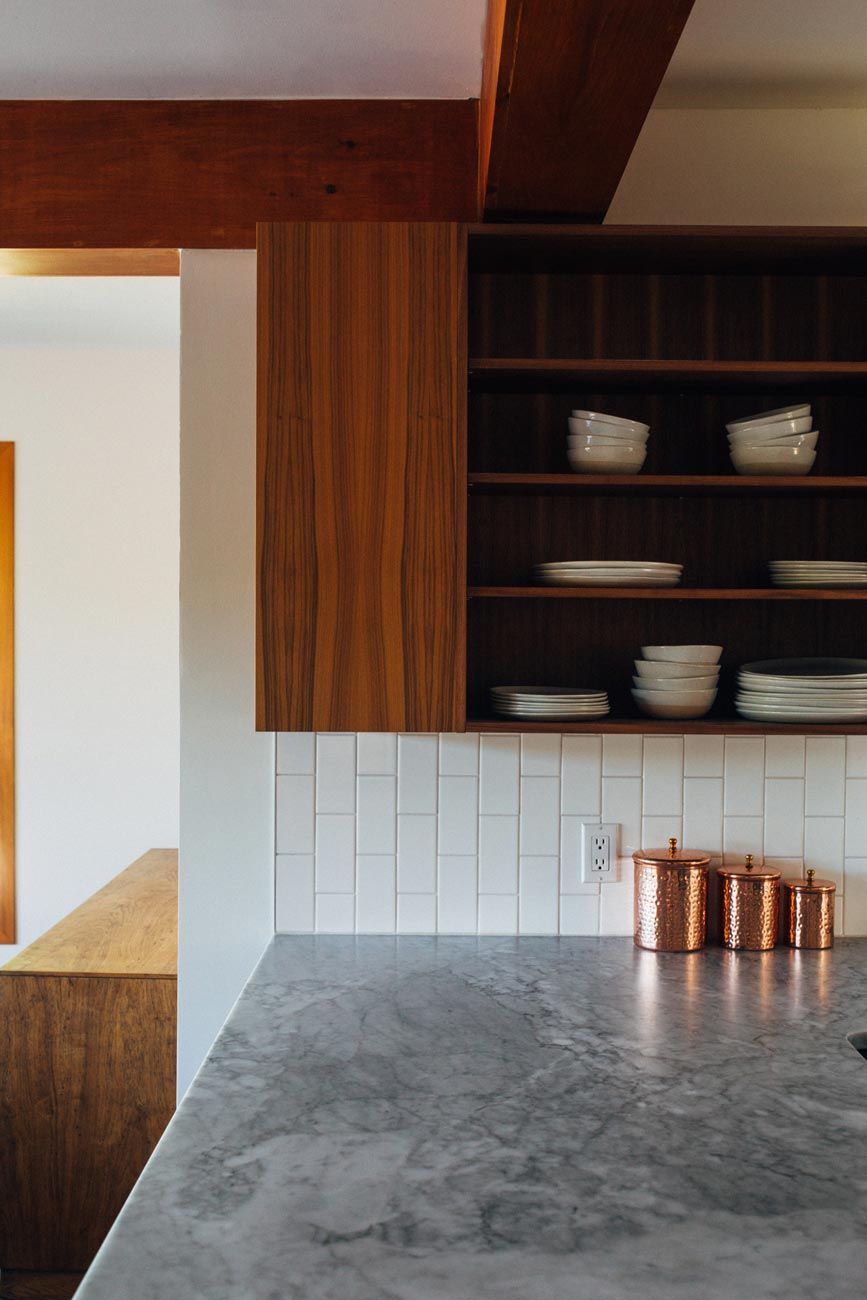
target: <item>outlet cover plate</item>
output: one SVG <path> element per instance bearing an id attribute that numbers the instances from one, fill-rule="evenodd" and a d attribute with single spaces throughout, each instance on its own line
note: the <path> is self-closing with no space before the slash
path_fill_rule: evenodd
<path id="1" fill-rule="evenodd" d="M 618 837 L 619 825 L 612 823 L 592 823 L 584 822 L 582 826 L 582 834 L 581 879 L 582 883 L 603 883 L 617 880 Z"/>

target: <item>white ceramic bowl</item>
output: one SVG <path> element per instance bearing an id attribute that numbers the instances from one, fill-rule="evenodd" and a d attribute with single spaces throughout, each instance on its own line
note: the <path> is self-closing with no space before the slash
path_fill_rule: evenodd
<path id="1" fill-rule="evenodd" d="M 704 716 L 711 708 L 716 698 L 717 693 L 716 689 L 687 691 L 681 693 L 673 692 L 632 689 L 632 695 L 640 712 L 648 716 L 663 718 L 684 719 Z"/>
<path id="2" fill-rule="evenodd" d="M 659 660 L 665 662 L 684 664 L 717 664 L 724 648 L 716 645 L 650 645 L 641 647 L 642 656 L 646 660 Z"/>
<path id="3" fill-rule="evenodd" d="M 762 440 L 805 433 L 810 431 L 813 416 L 809 414 L 798 418 L 773 420 L 766 423 L 744 424 L 738 424 L 727 426 L 730 439 L 753 438 L 757 440 Z"/>
<path id="4" fill-rule="evenodd" d="M 646 443 L 650 431 L 644 427 L 619 425 L 601 420 L 591 420 L 574 417 L 569 417 L 568 424 L 570 434 L 578 436 L 593 435 L 631 442 L 637 442 Z"/>
<path id="5" fill-rule="evenodd" d="M 804 434 L 787 436 L 759 441 L 755 441 L 748 437 L 736 442 L 733 435 L 728 436 L 730 451 L 739 451 L 753 448 L 764 449 L 772 449 L 791 446 L 796 447 L 802 447 L 813 451 L 816 447 L 819 431 L 815 430 Z"/>
<path id="6" fill-rule="evenodd" d="M 726 428 L 729 433 L 753 425 L 764 425 L 778 423 L 782 421 L 802 419 L 811 416 L 811 408 L 808 403 L 787 408 L 780 408 L 747 416 L 733 422 L 727 423 Z"/>
<path id="7" fill-rule="evenodd" d="M 718 684 L 718 673 L 684 678 L 667 678 L 647 676 L 633 676 L 633 687 L 643 690 L 671 692 L 701 690 L 715 690 Z"/>
<path id="8" fill-rule="evenodd" d="M 604 446 L 611 447 L 624 452 L 639 452 L 646 453 L 646 447 L 643 442 L 597 435 L 573 435 L 569 434 L 567 440 L 567 445 L 570 449 L 577 450 L 589 446 Z"/>
<path id="9" fill-rule="evenodd" d="M 636 659 L 633 664 L 640 678 L 671 679 L 675 680 L 687 678 L 697 675 L 719 674 L 719 668 L 715 661 L 703 662 L 699 661 L 677 662 L 660 660 Z"/>
<path id="10" fill-rule="evenodd" d="M 796 476 L 808 474 L 815 462 L 816 450 L 796 447 L 764 448 L 731 449 L 731 458 L 735 468 L 739 474 L 759 474 Z"/>
<path id="11" fill-rule="evenodd" d="M 608 446 L 597 447 L 569 448 L 567 454 L 571 468 L 580 473 L 637 473 L 643 465 L 646 458 L 646 451 L 643 447 L 625 452 L 619 448 Z"/>
<path id="12" fill-rule="evenodd" d="M 606 413 L 579 409 L 573 409 L 570 417 L 584 420 L 599 421 L 630 429 L 641 431 L 645 434 L 649 433 L 650 425 Z"/>

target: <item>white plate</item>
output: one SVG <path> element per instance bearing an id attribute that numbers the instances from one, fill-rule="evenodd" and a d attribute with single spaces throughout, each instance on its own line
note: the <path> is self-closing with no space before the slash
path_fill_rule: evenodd
<path id="1" fill-rule="evenodd" d="M 867 680 L 867 659 L 842 657 L 829 657 L 798 657 L 749 662 L 741 666 L 740 672 L 762 677 L 773 676 L 785 678 L 798 677 L 818 678 L 825 680 L 840 677 L 863 677 Z"/>
<path id="2" fill-rule="evenodd" d="M 640 560 L 617 560 L 601 559 L 580 561 L 570 560 L 546 562 L 541 563 L 535 567 L 543 568 L 552 567 L 563 568 L 590 569 L 598 567 L 613 568 L 637 568 L 681 571 L 683 566 L 677 563 Z"/>
<path id="3" fill-rule="evenodd" d="M 809 403 L 762 412 L 727 423 L 726 428 L 729 433 L 751 425 L 762 425 L 787 420 L 798 419 L 811 415 L 811 407 Z"/>
<path id="4" fill-rule="evenodd" d="M 785 580 L 774 577 L 772 585 L 782 588 L 814 588 L 835 587 L 849 589 L 862 589 L 867 587 L 867 577 L 849 580 L 841 578 L 827 577 L 823 578 L 806 578 Z"/>
<path id="5" fill-rule="evenodd" d="M 837 711 L 815 711 L 807 708 L 790 712 L 764 708 L 735 701 L 736 712 L 741 716 L 752 720 L 772 722 L 777 721 L 795 724 L 802 723 L 836 723 L 859 722 L 867 719 L 867 709 L 856 714 Z"/>

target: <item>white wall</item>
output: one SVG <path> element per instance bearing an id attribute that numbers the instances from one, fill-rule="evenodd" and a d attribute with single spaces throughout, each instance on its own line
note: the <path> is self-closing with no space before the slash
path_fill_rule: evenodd
<path id="1" fill-rule="evenodd" d="M 255 383 L 255 254 L 249 252 L 183 252 L 181 278 L 181 753 L 179 996 L 179 1093 L 186 1089 L 273 932 L 274 818 L 274 737 L 254 731 Z"/>
<path id="2" fill-rule="evenodd" d="M 608 213 L 606 223 L 840 225 L 867 225 L 867 109 L 683 109 L 653 109 L 649 114 Z"/>
<path id="3" fill-rule="evenodd" d="M 96 299 L 91 298 L 89 346 L 72 347 L 60 328 L 65 302 L 77 297 L 74 281 L 0 281 L 0 439 L 16 443 L 16 637 L 18 946 L 0 947 L 0 962 L 7 960 L 150 847 L 176 845 L 178 830 L 178 402 L 177 284 L 175 294 L 174 341 L 166 346 L 137 346 L 129 329 L 121 347 L 109 313 L 95 320 Z M 27 343 L 27 330 L 15 334 L 16 310 L 25 300 L 33 318 L 41 317 L 39 345 L 10 346 L 10 339 Z M 135 293 L 135 283 L 126 290 L 103 283 L 103 294 Z"/>

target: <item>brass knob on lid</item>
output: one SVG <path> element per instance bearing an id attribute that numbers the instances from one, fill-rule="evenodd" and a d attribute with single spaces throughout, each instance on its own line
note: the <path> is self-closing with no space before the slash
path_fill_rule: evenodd
<path id="1" fill-rule="evenodd" d="M 815 876 L 815 870 L 811 868 L 807 870 L 807 881 L 808 887 L 812 887 Z"/>
<path id="2" fill-rule="evenodd" d="M 751 872 L 753 868 L 753 855 L 748 853 L 745 857 L 745 869 L 749 872 Z"/>
<path id="3" fill-rule="evenodd" d="M 677 837 L 670 837 L 668 841 L 669 856 L 674 857 L 677 851 Z"/>

